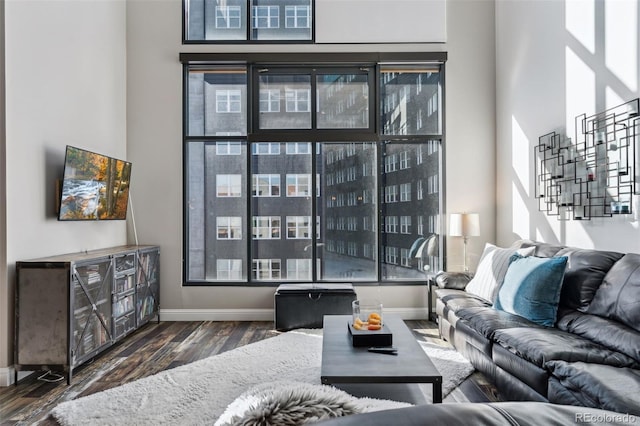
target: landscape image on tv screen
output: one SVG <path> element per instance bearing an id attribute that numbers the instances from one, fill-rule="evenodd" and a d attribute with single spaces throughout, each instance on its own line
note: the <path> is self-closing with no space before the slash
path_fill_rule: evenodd
<path id="1" fill-rule="evenodd" d="M 131 163 L 67 145 L 61 193 L 60 206 L 58 220 L 122 220 L 126 219 L 131 171 Z"/>

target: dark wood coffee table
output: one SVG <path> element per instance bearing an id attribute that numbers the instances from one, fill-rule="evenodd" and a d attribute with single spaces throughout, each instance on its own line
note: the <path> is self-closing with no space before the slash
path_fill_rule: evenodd
<path id="1" fill-rule="evenodd" d="M 414 403 L 426 403 L 425 397 L 416 397 L 417 392 L 408 388 L 408 384 L 429 383 L 433 385 L 433 403 L 442 403 L 442 376 L 417 341 L 415 336 L 398 315 L 384 314 L 384 322 L 393 335 L 393 346 L 399 349 L 397 355 L 383 354 L 369 352 L 366 347 L 353 347 L 348 327 L 351 320 L 351 315 L 325 315 L 323 325 L 323 341 L 321 375 L 322 383 L 340 387 L 351 393 L 344 385 L 359 384 L 352 388 L 364 396 L 401 400 Z M 378 386 L 382 384 L 387 385 L 403 385 L 401 391 L 404 395 L 398 395 L 399 387 Z M 374 395 L 368 395 L 368 390 L 373 390 Z"/>

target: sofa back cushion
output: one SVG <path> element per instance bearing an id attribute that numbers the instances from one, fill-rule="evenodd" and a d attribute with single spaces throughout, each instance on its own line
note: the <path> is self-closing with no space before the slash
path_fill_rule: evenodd
<path id="1" fill-rule="evenodd" d="M 514 246 L 522 248 L 529 247 L 533 247 L 534 251 L 533 255 L 539 257 L 552 257 L 566 246 L 562 246 L 525 239 L 519 240 L 511 246 Z"/>
<path id="2" fill-rule="evenodd" d="M 587 313 L 615 320 L 624 324 L 640 332 L 640 254 L 627 254 L 616 262 L 605 276 L 602 284 L 596 292 L 593 300 L 587 309 Z"/>
<path id="3" fill-rule="evenodd" d="M 561 294 L 560 305 L 570 308 L 585 312 L 593 299 L 597 290 L 601 285 L 605 276 L 616 262 L 623 257 L 623 253 L 605 251 L 581 249 L 571 247 L 567 247 L 556 253 L 556 256 L 566 256 L 568 259 L 564 277 L 564 281 Z"/>

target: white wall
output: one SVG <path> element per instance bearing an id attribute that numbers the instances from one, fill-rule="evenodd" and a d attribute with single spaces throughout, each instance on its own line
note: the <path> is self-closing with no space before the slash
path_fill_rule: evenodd
<path id="1" fill-rule="evenodd" d="M 637 209 L 635 215 L 593 219 L 589 221 L 559 221 L 538 211 L 538 202 L 533 197 L 533 147 L 542 135 L 554 130 L 574 138 L 574 118 L 583 113 L 590 115 L 638 97 L 640 93 L 640 53 L 638 25 L 640 18 L 639 0 L 619 0 L 608 2 L 590 0 L 570 1 L 528 1 L 496 1 L 497 87 L 497 119 L 498 123 L 497 178 L 497 241 L 505 245 L 519 238 L 527 238 L 587 248 L 611 249 L 626 252 L 640 252 L 640 233 Z M 634 208 L 640 207 L 636 196 Z"/>
<path id="2" fill-rule="evenodd" d="M 316 0 L 315 5 L 316 27 L 315 43 L 373 43 L 442 42 L 446 42 L 446 0 L 363 0 Z"/>
<path id="3" fill-rule="evenodd" d="M 446 48 L 448 55 L 446 66 L 446 147 L 447 151 L 446 172 L 446 213 L 477 212 L 480 218 L 480 236 L 468 238 L 468 266 L 474 271 L 486 242 L 495 242 L 495 145 L 496 135 L 495 112 L 495 46 L 494 1 L 454 0 L 447 3 L 448 33 Z M 461 237 L 448 237 L 448 270 L 463 270 L 463 245 Z"/>
<path id="4" fill-rule="evenodd" d="M 56 180 L 61 178 L 66 144 L 73 145 L 121 158 L 126 156 L 126 9 L 123 0 L 7 0 L 5 10 L 4 23 L 6 50 L 6 156 L 1 156 L 6 168 L 7 273 L 3 274 L 0 289 L 0 311 L 9 315 L 0 319 L 0 385 L 8 380 L 8 366 L 12 363 L 14 266 L 16 261 L 42 256 L 100 248 L 126 243 L 126 223 L 122 221 L 91 223 L 56 221 Z M 134 164 L 133 179 L 136 173 Z"/>
<path id="5" fill-rule="evenodd" d="M 181 135 L 182 69 L 178 58 L 179 52 L 263 52 L 266 45 L 221 45 L 197 46 L 180 44 L 181 26 L 181 0 L 134 0 L 127 3 L 127 63 L 128 157 L 134 164 L 132 194 L 139 242 L 161 245 L 161 310 L 163 319 L 269 319 L 272 314 L 274 288 L 267 287 L 182 287 L 182 164 Z M 447 139 L 449 159 L 447 163 L 447 209 L 478 211 L 482 214 L 482 236 L 471 241 L 471 260 L 476 263 L 484 241 L 494 239 L 494 151 L 495 147 L 494 92 L 495 55 L 494 50 L 493 1 L 456 0 L 449 3 L 447 12 L 448 44 L 327 44 L 298 47 L 294 45 L 270 46 L 278 52 L 448 51 L 450 58 L 446 65 Z M 361 287 L 356 290 L 362 297 L 379 296 L 387 308 L 424 314 L 426 303 L 426 291 L 420 286 L 401 287 Z M 461 268 L 461 241 L 453 241 L 451 245 L 456 268 Z"/>
<path id="6" fill-rule="evenodd" d="M 7 341 L 12 334 L 8 332 L 12 319 L 13 313 L 11 309 L 8 309 L 12 293 L 10 289 L 7 271 L 6 236 L 6 213 L 7 209 L 6 186 L 6 160 L 5 103 L 5 32 L 0 30 L 0 386 L 8 383 L 7 376 L 9 373 L 8 369 L 4 367 L 9 361 L 7 354 L 9 350 Z M 5 0 L 0 0 L 0 22 L 4 23 L 5 9 Z"/>

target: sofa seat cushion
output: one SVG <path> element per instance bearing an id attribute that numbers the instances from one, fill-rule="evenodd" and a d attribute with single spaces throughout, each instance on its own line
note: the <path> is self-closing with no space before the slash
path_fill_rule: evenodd
<path id="1" fill-rule="evenodd" d="M 572 310 L 563 310 L 559 312 L 557 324 L 558 329 L 580 336 L 614 350 L 625 354 L 639 362 L 640 362 L 640 333 L 629 327 L 609 319 L 593 315 L 584 314 L 580 312 Z"/>
<path id="2" fill-rule="evenodd" d="M 465 320 L 468 325 L 480 334 L 489 339 L 493 339 L 496 331 L 502 329 L 524 327 L 543 328 L 543 326 L 537 324 L 521 316 L 488 307 L 471 307 L 459 309 L 456 313 L 458 317 Z"/>
<path id="3" fill-rule="evenodd" d="M 576 362 L 580 361 L 592 363 L 605 364 L 620 367 L 640 367 L 636 361 L 624 354 L 614 351 L 596 343 L 576 335 L 552 328 L 539 328 L 524 327 L 498 330 L 494 333 L 494 341 L 515 354 L 543 369 L 548 361 L 563 360 L 569 362 Z"/>
<path id="4" fill-rule="evenodd" d="M 585 406 L 602 408 L 623 413 L 640 415 L 640 370 L 579 362 L 551 361 L 547 366 L 550 370 L 553 378 L 557 380 L 563 387 L 550 387 L 549 401 L 562 404 L 578 401 Z"/>
<path id="5" fill-rule="evenodd" d="M 548 386 L 549 373 L 545 368 L 540 367 L 517 355 L 500 345 L 494 344 L 492 347 L 492 358 L 497 368 L 498 374 L 502 375 L 500 382 L 506 386 L 506 390 L 499 386 L 500 393 L 507 399 L 513 399 L 509 394 L 508 389 L 514 386 L 513 380 L 507 378 L 511 377 L 524 384 L 541 396 L 546 399 Z"/>
<path id="6" fill-rule="evenodd" d="M 463 290 L 447 289 L 436 289 L 436 295 L 446 306 L 450 310 L 456 312 L 461 309 L 471 307 L 488 307 L 492 305 L 489 302 L 478 296 L 467 293 Z"/>

